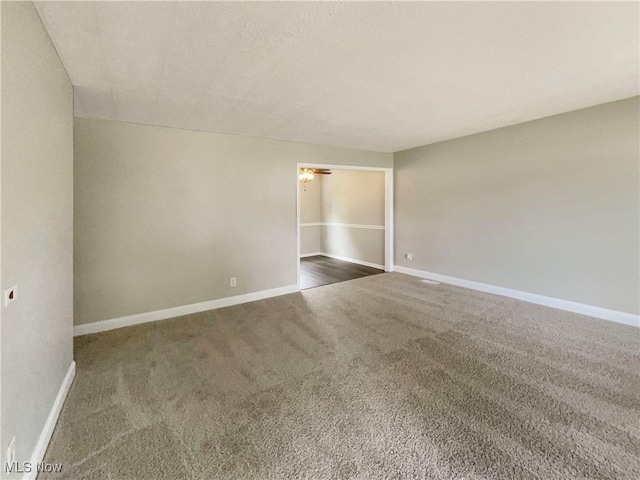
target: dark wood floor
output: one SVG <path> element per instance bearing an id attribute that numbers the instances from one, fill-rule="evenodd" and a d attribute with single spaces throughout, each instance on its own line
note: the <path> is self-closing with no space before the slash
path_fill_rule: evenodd
<path id="1" fill-rule="evenodd" d="M 377 274 L 384 273 L 384 270 L 352 263 L 323 256 L 313 256 L 300 259 L 300 272 L 301 288 L 304 289 L 345 281 Z"/>

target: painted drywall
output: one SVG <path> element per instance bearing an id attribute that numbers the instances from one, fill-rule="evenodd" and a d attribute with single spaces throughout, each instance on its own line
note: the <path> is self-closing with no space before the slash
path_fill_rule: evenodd
<path id="1" fill-rule="evenodd" d="M 308 256 L 309 254 L 321 252 L 321 248 L 322 226 L 318 225 L 309 225 L 305 226 L 301 225 L 300 234 L 300 256 Z"/>
<path id="2" fill-rule="evenodd" d="M 401 152 L 394 154 L 395 182 L 395 264 L 412 268 L 634 314 L 640 311 L 640 226 L 640 191 L 639 96 L 628 99 Z M 413 262 L 403 258 L 407 252 L 413 253 Z"/>
<path id="3" fill-rule="evenodd" d="M 369 229 L 331 225 L 322 227 L 321 246 L 321 252 L 337 256 L 346 259 L 359 261 L 368 263 L 379 268 L 384 268 L 384 263 L 385 241 L 384 230 L 378 229 Z"/>
<path id="4" fill-rule="evenodd" d="M 321 206 L 321 184 L 323 175 L 315 175 L 313 180 L 300 188 L 300 221 L 301 225 L 300 232 L 300 251 L 301 255 L 320 252 L 321 248 L 321 225 L 312 225 L 322 221 Z"/>
<path id="5" fill-rule="evenodd" d="M 1 134 L 2 171 L 1 206 L 2 290 L 18 285 L 18 298 L 6 308 L 2 305 L 2 406 L 1 453 L 4 466 L 6 448 L 12 437 L 16 435 L 16 459 L 21 462 L 30 460 L 55 399 L 72 361 L 73 286 L 72 281 L 73 161 L 73 93 L 70 81 L 31 2 L 2 2 L 2 44 L 1 67 L 2 83 Z"/>
<path id="6" fill-rule="evenodd" d="M 37 4 L 75 82 L 78 116 L 232 133 L 391 152 L 637 95 L 639 71 L 639 2 L 587 1 L 496 1 L 490 2 L 430 1 L 325 2 L 133 1 L 86 2 L 44 1 Z"/>
<path id="7" fill-rule="evenodd" d="M 384 229 L 368 227 L 384 227 L 385 223 L 384 209 L 385 205 L 385 173 L 377 171 L 345 170 L 334 169 L 330 175 L 323 178 L 321 186 L 321 216 L 323 224 L 321 232 L 321 251 L 334 255 L 384 266 Z"/>
<path id="8" fill-rule="evenodd" d="M 297 204 L 298 163 L 361 165 L 380 167 L 392 167 L 392 154 L 370 152 L 204 132 L 77 118 L 75 122 L 75 217 L 74 240 L 75 324 L 82 324 L 297 284 Z M 237 287 L 229 288 L 229 279 L 237 277 Z"/>
<path id="9" fill-rule="evenodd" d="M 339 223 L 384 226 L 384 185 L 385 177 L 384 172 L 377 171 L 347 170 L 333 169 L 332 174 L 323 178 L 321 195 L 322 203 L 322 221 L 329 223 Z"/>

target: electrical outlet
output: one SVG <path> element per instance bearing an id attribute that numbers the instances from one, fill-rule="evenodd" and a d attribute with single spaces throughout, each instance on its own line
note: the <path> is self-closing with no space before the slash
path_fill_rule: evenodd
<path id="1" fill-rule="evenodd" d="M 230 280 L 230 284 L 229 282 L 230 287 L 236 287 L 237 285 L 237 281 L 236 277 L 231 277 Z"/>
<path id="2" fill-rule="evenodd" d="M 10 288 L 4 291 L 4 306 L 6 307 L 11 303 L 17 299 L 17 285 L 15 285 Z"/>
<path id="3" fill-rule="evenodd" d="M 11 464 L 15 463 L 15 449 L 16 437 L 13 437 L 10 442 L 8 448 L 7 446 L 6 455 L 6 463 Z"/>
<path id="4" fill-rule="evenodd" d="M 406 253 L 405 255 L 405 259 L 410 260 L 414 259 L 413 258 L 413 254 L 411 253 Z"/>

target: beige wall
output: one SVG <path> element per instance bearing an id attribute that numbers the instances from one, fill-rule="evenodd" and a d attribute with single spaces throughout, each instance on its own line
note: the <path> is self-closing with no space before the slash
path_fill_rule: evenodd
<path id="1" fill-rule="evenodd" d="M 326 176 L 323 180 L 321 197 L 323 222 L 384 226 L 385 219 L 384 210 L 385 201 L 384 196 L 385 173 L 380 171 L 340 170 L 333 169 L 331 175 Z"/>
<path id="2" fill-rule="evenodd" d="M 0 450 L 3 463 L 8 442 L 16 435 L 16 459 L 22 462 L 30 459 L 58 391 L 72 361 L 72 304 L 73 122 L 72 86 L 32 4 L 28 2 L 2 2 L 2 32 L 1 71 L 2 79 L 1 132 L 2 176 L 1 180 L 2 264 L 2 290 L 18 284 L 18 299 L 6 308 L 2 307 L 2 368 L 2 425 Z"/>
<path id="3" fill-rule="evenodd" d="M 639 313 L 640 292 L 639 97 L 625 100 L 401 152 L 394 154 L 395 180 L 395 264 L 408 267 L 630 313 Z M 406 252 L 414 253 L 414 261 L 403 259 Z"/>
<path id="4" fill-rule="evenodd" d="M 320 252 L 321 248 L 321 225 L 306 225 L 304 224 L 318 223 L 322 221 L 321 206 L 321 184 L 323 175 L 315 175 L 313 180 L 307 183 L 304 188 L 301 184 L 300 193 L 300 219 L 301 227 L 300 231 L 301 255 Z"/>
<path id="5" fill-rule="evenodd" d="M 300 233 L 300 243 L 301 241 L 300 252 L 301 256 L 312 254 L 316 254 L 321 252 L 321 245 L 322 231 L 323 227 L 320 225 L 301 226 Z"/>
<path id="6" fill-rule="evenodd" d="M 342 225 L 323 225 L 321 232 L 321 252 L 384 266 L 384 229 L 365 228 L 372 226 L 385 226 L 385 173 L 377 171 L 345 170 L 334 169 L 331 174 L 323 178 L 321 186 L 321 206 L 322 222 L 328 224 L 344 224 Z"/>
<path id="7" fill-rule="evenodd" d="M 384 230 L 347 227 L 332 225 L 322 226 L 321 237 L 321 252 L 342 257 L 346 259 L 362 261 L 384 269 L 385 241 Z"/>
<path id="8" fill-rule="evenodd" d="M 296 284 L 297 270 L 296 199 L 297 163 L 325 163 L 390 167 L 393 155 L 279 141 L 98 120 L 75 119 L 75 323 L 82 324 Z M 237 288 L 229 288 L 230 276 L 237 276 Z"/>

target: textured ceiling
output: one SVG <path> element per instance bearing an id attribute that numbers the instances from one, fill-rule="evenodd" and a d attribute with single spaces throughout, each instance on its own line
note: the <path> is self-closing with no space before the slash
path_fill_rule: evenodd
<path id="1" fill-rule="evenodd" d="M 79 116 L 391 152 L 487 130 L 639 94 L 639 3 L 580 2 L 554 3 L 438 2 L 420 3 L 68 2 L 44 2 L 35 4 L 75 86 L 75 116 Z"/>

